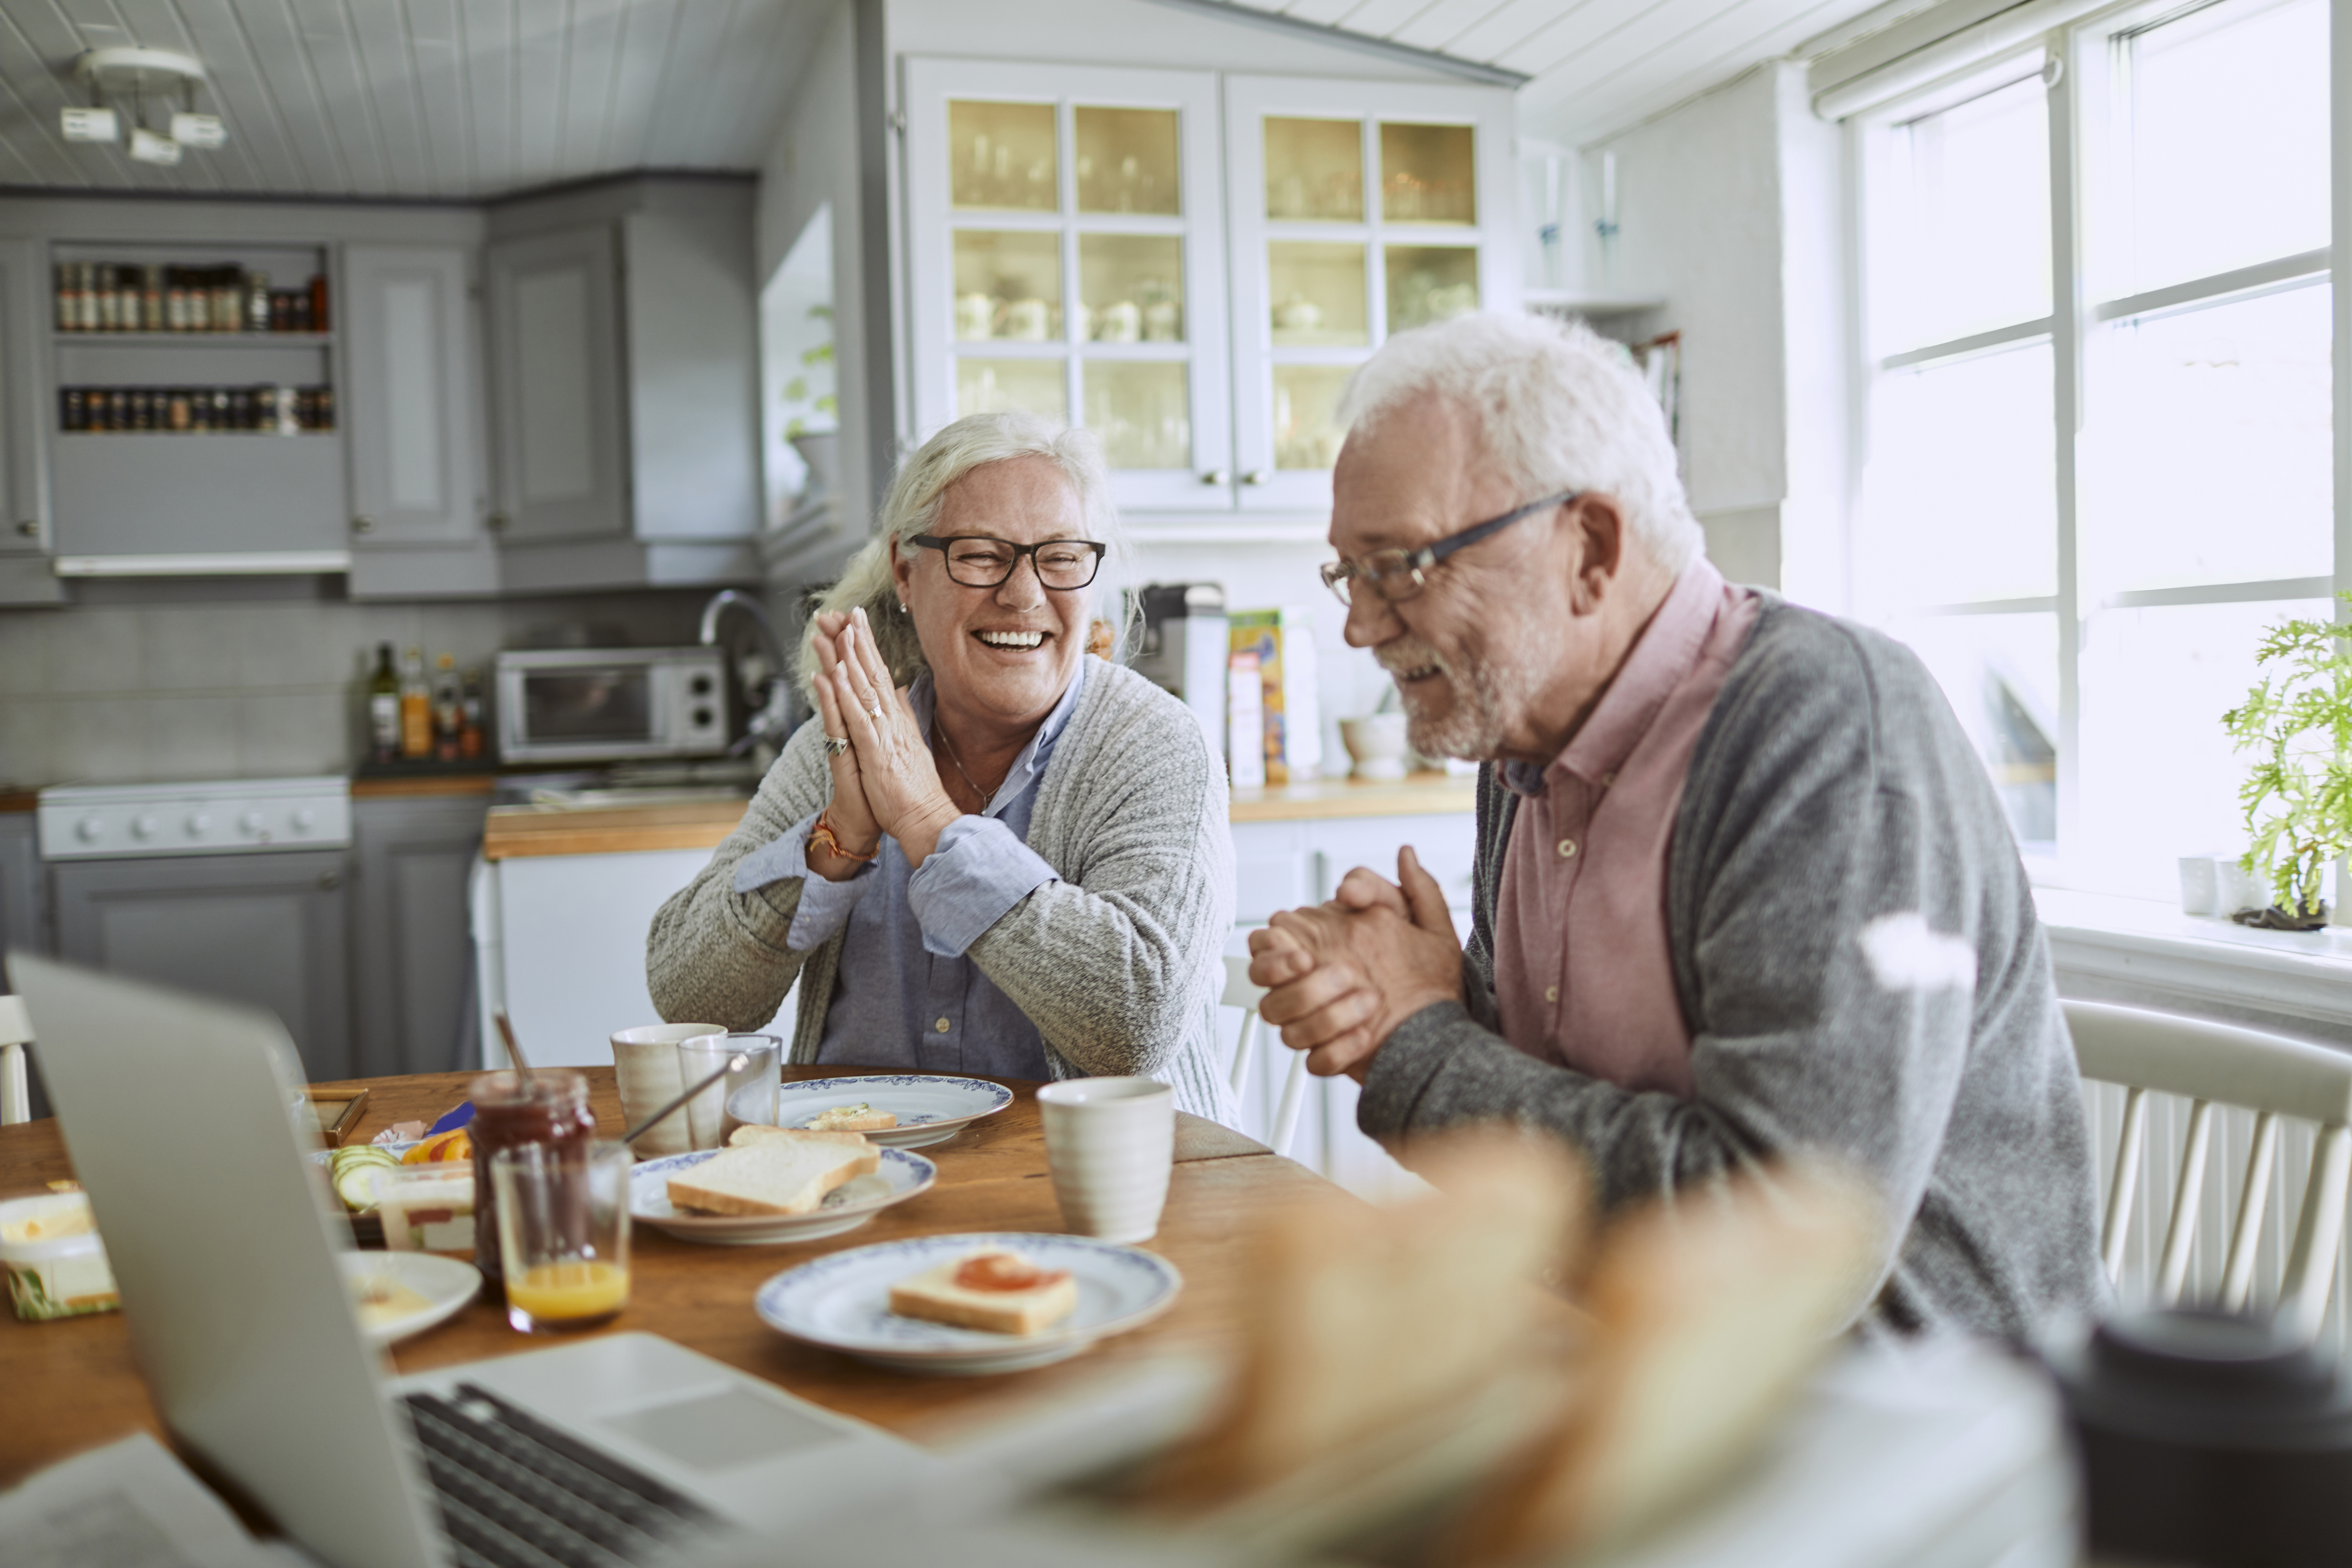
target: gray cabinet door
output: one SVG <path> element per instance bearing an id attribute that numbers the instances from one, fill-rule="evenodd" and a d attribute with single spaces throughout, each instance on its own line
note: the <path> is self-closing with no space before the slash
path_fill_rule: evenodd
<path id="1" fill-rule="evenodd" d="M 624 535 L 628 531 L 626 444 L 614 232 L 606 223 L 494 243 L 488 250 L 497 425 L 499 504 L 509 540 Z"/>
<path id="2" fill-rule="evenodd" d="M 39 553 L 47 547 L 40 458 L 44 350 L 49 318 L 43 305 L 52 298 L 37 245 L 29 241 L 0 241 L 0 553 Z"/>
<path id="3" fill-rule="evenodd" d="M 354 801 L 353 1008 L 357 1073 L 366 1077 L 449 1070 L 479 1061 L 478 1027 L 473 1000 L 473 946 L 468 931 L 467 878 L 481 839 L 488 796 Z"/>
<path id="4" fill-rule="evenodd" d="M 460 543 L 479 535 L 484 499 L 474 443 L 478 419 L 467 254 L 459 247 L 350 246 L 344 251 L 345 395 L 355 552 Z"/>
<path id="5" fill-rule="evenodd" d="M 67 862 L 51 867 L 51 889 L 59 955 L 103 970 L 267 1008 L 283 1022 L 312 1081 L 352 1076 L 346 907 L 347 854 L 340 849 L 274 853 Z"/>

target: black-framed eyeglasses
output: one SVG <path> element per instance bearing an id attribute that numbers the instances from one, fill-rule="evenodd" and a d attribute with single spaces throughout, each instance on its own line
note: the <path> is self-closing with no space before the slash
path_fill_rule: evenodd
<path id="1" fill-rule="evenodd" d="M 1065 592 L 1086 588 L 1094 580 L 1108 545 L 1102 542 L 1082 539 L 1057 539 L 1024 545 L 983 535 L 944 537 L 925 534 L 911 537 L 909 543 L 942 552 L 950 579 L 968 587 L 996 587 L 1009 580 L 1024 556 L 1030 557 L 1040 584 L 1047 589 Z"/>
<path id="2" fill-rule="evenodd" d="M 1569 490 L 1535 500 L 1415 550 L 1393 549 L 1376 552 L 1359 562 L 1343 559 L 1326 563 L 1319 569 L 1322 580 L 1344 605 L 1351 603 L 1351 583 L 1360 581 L 1378 597 L 1391 604 L 1414 598 L 1423 588 L 1427 570 L 1444 558 L 1529 516 L 1577 500 L 1581 491 Z"/>

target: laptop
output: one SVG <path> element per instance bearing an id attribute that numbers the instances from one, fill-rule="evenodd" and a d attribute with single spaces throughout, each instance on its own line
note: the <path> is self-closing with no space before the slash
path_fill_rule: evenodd
<path id="1" fill-rule="evenodd" d="M 116 1276 L 138 1365 L 164 1422 L 207 1480 L 266 1514 L 287 1537 L 332 1568 L 656 1561 L 752 1532 L 805 1530 L 854 1510 L 904 1507 L 908 1496 L 950 1491 L 947 1463 L 874 1426 L 843 1416 L 654 1334 L 617 1333 L 394 1380 L 363 1341 L 337 1255 L 352 1245 L 289 1111 L 304 1081 L 291 1041 L 270 1014 L 16 953 L 7 967 L 38 1028 L 41 1069 Z"/>

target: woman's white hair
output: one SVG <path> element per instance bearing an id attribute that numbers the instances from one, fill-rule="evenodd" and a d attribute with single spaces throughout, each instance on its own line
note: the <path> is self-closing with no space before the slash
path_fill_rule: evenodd
<path id="1" fill-rule="evenodd" d="M 1564 326 L 1530 314 L 1477 312 L 1396 334 L 1356 373 L 1338 411 L 1352 440 L 1376 435 L 1382 417 L 1417 399 L 1434 395 L 1467 413 L 1481 453 L 1523 501 L 1567 489 L 1606 493 L 1617 500 L 1633 533 L 1665 570 L 1677 573 L 1703 545 L 1703 535 L 1688 507 L 1661 409 L 1620 348 L 1580 322 Z"/>
<path id="2" fill-rule="evenodd" d="M 883 502 L 877 536 L 850 558 L 838 580 L 824 592 L 814 607 L 818 612 L 844 612 L 863 606 L 895 684 L 907 685 L 929 666 L 909 618 L 902 613 L 891 568 L 891 542 L 897 541 L 904 552 L 908 541 L 934 527 L 947 491 L 968 474 L 991 463 L 1032 457 L 1045 458 L 1058 468 L 1078 500 L 1087 536 L 1109 543 L 1112 560 L 1123 569 L 1127 553 L 1098 446 L 1090 433 L 1020 412 L 971 414 L 944 426 L 902 463 Z M 801 639 L 796 672 L 801 687 L 813 699 L 816 668 L 814 615 Z"/>

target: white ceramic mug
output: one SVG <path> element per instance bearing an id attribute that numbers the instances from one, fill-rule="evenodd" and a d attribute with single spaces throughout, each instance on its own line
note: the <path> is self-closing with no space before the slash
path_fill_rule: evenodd
<path id="1" fill-rule="evenodd" d="M 701 1023 L 679 1023 L 631 1027 L 614 1032 L 610 1037 L 615 1063 L 625 1126 L 633 1126 L 682 1092 L 685 1086 L 680 1077 L 677 1045 L 683 1040 L 726 1032 L 721 1026 Z M 681 1110 L 642 1135 L 632 1147 L 641 1159 L 688 1152 L 693 1146 L 686 1112 Z"/>
<path id="2" fill-rule="evenodd" d="M 1043 299 L 1029 298 L 1013 301 L 1006 309 L 1002 336 L 1017 341 L 1043 341 L 1047 338 L 1049 330 L 1049 307 Z"/>
<path id="3" fill-rule="evenodd" d="M 1050 1084 L 1038 1090 L 1052 1182 L 1066 1223 L 1074 1233 L 1120 1242 L 1141 1242 L 1156 1234 L 1172 1169 L 1174 1110 L 1172 1088 L 1158 1080 L 1136 1076 L 1076 1079 Z"/>
<path id="4" fill-rule="evenodd" d="M 1140 341 L 1142 334 L 1142 310 L 1132 300 L 1119 300 L 1106 306 L 1102 311 L 1094 335 L 1099 341 L 1117 343 L 1131 343 Z"/>

